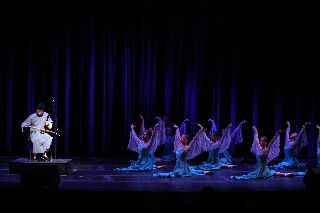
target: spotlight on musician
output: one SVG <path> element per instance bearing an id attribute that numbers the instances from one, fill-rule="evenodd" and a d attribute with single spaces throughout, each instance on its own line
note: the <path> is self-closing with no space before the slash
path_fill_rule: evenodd
<path id="1" fill-rule="evenodd" d="M 40 159 L 44 161 L 48 161 L 48 159 L 47 152 L 48 152 L 52 142 L 53 137 L 52 137 L 47 133 L 46 129 L 51 129 L 53 124 L 53 122 L 48 113 L 44 111 L 45 107 L 44 103 L 40 103 L 36 106 L 35 111 L 35 113 L 31 114 L 21 125 L 23 131 L 27 128 L 31 129 L 30 130 L 30 134 L 29 138 L 31 141 L 33 146 L 32 150 L 33 154 L 33 158 L 34 160 L 38 160 L 38 156 L 41 155 Z"/>

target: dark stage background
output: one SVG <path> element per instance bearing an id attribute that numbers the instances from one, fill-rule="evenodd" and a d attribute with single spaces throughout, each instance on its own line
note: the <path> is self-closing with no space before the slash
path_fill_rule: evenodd
<path id="1" fill-rule="evenodd" d="M 0 134 L 0 155 L 18 155 L 27 154 L 27 134 L 21 132 L 20 125 L 34 110 L 35 104 L 41 101 L 46 103 L 52 115 L 51 101 L 55 100 L 55 113 L 61 135 L 57 140 L 57 155 L 100 156 L 130 156 L 135 154 L 125 148 L 128 142 L 130 123 L 139 124 L 139 113 L 144 115 L 148 127 L 155 124 L 155 116 L 168 116 L 168 125 L 181 124 L 184 118 L 190 118 L 191 136 L 197 132 L 196 121 L 208 126 L 207 118 L 215 118 L 219 130 L 231 122 L 236 125 L 243 119 L 250 121 L 244 128 L 244 142 L 233 149 L 236 157 L 254 157 L 249 153 L 252 141 L 251 130 L 252 122 L 257 126 L 260 134 L 272 137 L 277 129 L 286 127 L 285 122 L 289 119 L 293 129 L 300 129 L 306 120 L 314 124 L 308 128 L 309 146 L 300 153 L 301 158 L 315 158 L 317 133 L 314 127 L 320 117 L 318 109 L 320 95 L 318 91 L 316 73 L 319 69 L 319 10 L 314 1 L 287 2 L 275 1 L 239 1 L 235 2 L 206 0 L 182 1 L 163 0 L 159 1 L 128 1 L 120 0 L 100 1 L 72 1 L 50 0 L 48 1 L 11 1 L 0 7 L 0 106 L 1 111 Z"/>

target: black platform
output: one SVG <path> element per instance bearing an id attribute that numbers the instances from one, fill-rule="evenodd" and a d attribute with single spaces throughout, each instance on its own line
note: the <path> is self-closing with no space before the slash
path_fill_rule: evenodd
<path id="1" fill-rule="evenodd" d="M 36 161 L 26 158 L 19 158 L 15 160 L 10 162 L 9 163 L 9 174 L 20 174 L 20 180 L 23 187 L 28 188 L 58 188 L 60 183 L 60 175 L 67 175 L 72 173 L 73 168 L 72 159 L 54 159 L 51 161 Z"/>
<path id="2" fill-rule="evenodd" d="M 59 176 L 60 175 L 67 175 L 72 173 L 73 167 L 72 159 L 54 159 L 51 161 L 35 161 L 31 160 L 28 158 L 19 158 L 10 162 L 9 163 L 9 174 L 22 174 L 31 173 L 43 168 L 48 169 L 57 168 Z"/>

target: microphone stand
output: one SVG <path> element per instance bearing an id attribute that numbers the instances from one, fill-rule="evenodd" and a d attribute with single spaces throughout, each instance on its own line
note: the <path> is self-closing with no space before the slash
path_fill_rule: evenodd
<path id="1" fill-rule="evenodd" d="M 55 126 L 55 132 L 58 133 L 58 122 L 57 117 L 55 111 L 54 99 L 52 102 L 52 111 L 54 116 L 55 122 L 54 120 Z M 57 145 L 57 136 L 55 133 L 54 138 L 54 159 L 56 159 Z M 52 152 L 51 154 L 51 162 L 52 160 Z"/>

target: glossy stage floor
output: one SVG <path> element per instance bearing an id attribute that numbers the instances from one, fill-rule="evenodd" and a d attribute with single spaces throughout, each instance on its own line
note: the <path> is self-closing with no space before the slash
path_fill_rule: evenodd
<path id="1" fill-rule="evenodd" d="M 274 210 L 276 204 L 281 209 L 311 208 L 315 199 L 314 194 L 307 191 L 302 176 L 290 177 L 273 177 L 261 180 L 230 180 L 230 175 L 240 175 L 248 173 L 254 165 L 255 160 L 243 160 L 235 167 L 230 169 L 224 168 L 209 175 L 178 178 L 167 178 L 153 177 L 152 173 L 172 171 L 175 162 L 165 162 L 158 164 L 165 166 L 157 170 L 145 172 L 115 172 L 115 168 L 128 166 L 128 159 L 86 158 L 72 157 L 72 162 L 73 166 L 71 174 L 60 176 L 60 183 L 58 189 L 43 188 L 37 189 L 25 189 L 20 182 L 20 174 L 9 174 L 9 163 L 20 157 L 2 157 L 0 167 L 0 190 L 6 194 L 3 207 L 13 211 L 23 211 L 25 207 L 36 208 L 41 207 L 44 212 L 60 211 L 61 205 L 65 208 L 76 209 L 81 212 L 92 212 L 109 206 L 114 206 L 121 210 L 137 209 L 151 211 L 180 210 L 203 209 L 232 208 L 236 206 L 247 210 L 259 208 Z M 309 160 L 309 165 L 314 164 L 315 160 Z M 16 205 L 17 201 L 21 202 L 25 205 Z M 47 200 L 51 200 L 50 205 L 47 205 Z M 189 162 L 193 164 L 198 162 Z M 295 171 L 304 171 L 300 169 Z"/>

